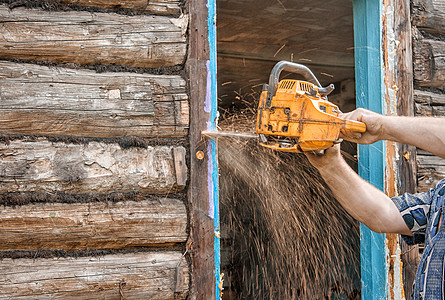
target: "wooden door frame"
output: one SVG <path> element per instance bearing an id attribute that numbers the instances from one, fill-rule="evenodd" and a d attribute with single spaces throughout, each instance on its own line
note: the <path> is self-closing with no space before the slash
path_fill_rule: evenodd
<path id="1" fill-rule="evenodd" d="M 216 0 L 201 1 L 197 0 L 189 0 L 186 5 L 190 16 L 188 58 L 186 63 L 189 82 L 190 106 L 190 180 L 188 197 L 189 201 L 190 229 L 191 255 L 192 273 L 190 299 L 220 299 L 220 255 L 219 200 L 217 148 L 216 139 L 204 138 L 200 132 L 204 130 L 216 130 L 217 119 L 216 48 Z"/>

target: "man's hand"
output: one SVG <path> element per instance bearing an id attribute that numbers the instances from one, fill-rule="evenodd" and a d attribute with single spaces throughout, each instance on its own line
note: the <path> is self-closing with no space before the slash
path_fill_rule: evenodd
<path id="1" fill-rule="evenodd" d="M 304 152 L 310 163 L 315 167 L 320 170 L 320 169 L 329 168 L 336 164 L 337 163 L 342 159 L 340 152 L 340 144 L 337 144 L 332 147 L 326 149 L 323 155 L 317 155 L 310 152 Z"/>
<path id="2" fill-rule="evenodd" d="M 366 132 L 362 133 L 354 132 L 352 131 L 342 130 L 340 134 L 340 138 L 353 142 L 361 144 L 370 144 L 375 142 L 384 138 L 383 135 L 383 128 L 384 116 L 379 114 L 362 108 L 359 108 L 351 112 L 339 115 L 342 119 L 349 120 L 359 121 L 365 123 L 367 127 Z"/>

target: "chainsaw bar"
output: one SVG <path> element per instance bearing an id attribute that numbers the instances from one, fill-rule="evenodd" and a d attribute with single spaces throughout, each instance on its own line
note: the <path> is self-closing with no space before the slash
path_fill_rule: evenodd
<path id="1" fill-rule="evenodd" d="M 223 137 L 242 138 L 257 138 L 260 136 L 259 135 L 254 133 L 248 132 L 241 133 L 224 131 L 202 131 L 201 134 L 205 136 L 212 137 Z"/>

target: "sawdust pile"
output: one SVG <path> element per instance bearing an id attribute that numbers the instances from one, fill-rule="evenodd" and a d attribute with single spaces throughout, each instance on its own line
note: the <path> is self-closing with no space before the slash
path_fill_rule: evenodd
<path id="1" fill-rule="evenodd" d="M 360 299 L 359 231 L 358 224 L 342 209 L 326 187 L 319 175 L 302 154 L 288 154 L 268 150 L 258 145 L 258 141 L 226 138 L 220 138 L 218 142 L 220 174 L 221 224 L 223 235 L 223 271 L 229 286 L 224 293 L 224 299 Z M 225 119 L 219 123 L 223 130 L 252 130 L 255 119 L 251 111 L 246 110 L 241 113 Z"/>

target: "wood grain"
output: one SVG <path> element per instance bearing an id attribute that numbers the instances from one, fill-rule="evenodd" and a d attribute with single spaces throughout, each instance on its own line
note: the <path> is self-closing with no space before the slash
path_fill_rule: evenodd
<path id="1" fill-rule="evenodd" d="M 164 15 L 176 15 L 180 14 L 181 10 L 180 3 L 182 1 L 176 0 L 126 0 L 122 1 L 110 0 L 59 0 L 62 2 L 88 7 L 95 7 L 109 9 L 120 8 L 131 9 L 139 12 L 151 14 Z"/>
<path id="2" fill-rule="evenodd" d="M 190 83 L 190 132 L 189 136 L 190 144 L 190 178 L 188 191 L 190 222 L 190 239 L 193 243 L 191 250 L 191 277 L 190 300 L 213 299 L 217 298 L 215 286 L 216 286 L 215 262 L 214 239 L 214 228 L 213 217 L 210 213 L 210 200 L 209 189 L 210 180 L 208 156 L 210 143 L 202 139 L 201 131 L 207 128 L 210 117 L 208 106 L 206 99 L 210 96 L 207 91 L 209 71 L 208 66 L 209 59 L 208 20 L 208 10 L 205 1 L 192 0 L 188 2 L 188 10 L 190 14 L 189 46 L 188 57 L 186 66 Z M 202 151 L 206 154 L 204 159 L 198 160 L 195 155 L 197 151 Z"/>
<path id="3" fill-rule="evenodd" d="M 435 93 L 426 91 L 416 90 L 414 94 L 415 100 L 415 104 L 416 114 L 422 116 L 445 116 L 445 95 L 443 94 Z"/>
<path id="4" fill-rule="evenodd" d="M 412 23 L 414 25 L 420 29 L 428 32 L 434 34 L 445 34 L 445 3 L 440 0 L 412 0 L 412 10 L 413 14 Z"/>
<path id="5" fill-rule="evenodd" d="M 142 137 L 173 137 L 186 136 L 188 129 L 189 117 L 188 98 L 185 79 L 177 75 L 157 75 L 126 73 L 97 73 L 93 71 L 15 63 L 6 61 L 0 61 L 0 132 L 18 134 L 62 135 L 73 136 L 104 137 L 119 137 L 132 135 Z"/>
<path id="6" fill-rule="evenodd" d="M 411 17 L 410 0 L 392 0 L 393 8 L 396 13 L 390 14 L 388 22 L 392 22 L 392 14 L 394 22 L 392 25 L 395 34 L 394 38 L 398 41 L 395 46 L 395 64 L 396 86 L 399 88 L 396 94 L 397 100 L 397 115 L 402 116 L 414 116 L 414 94 L 413 77 L 412 32 L 411 24 L 409 21 Z M 416 193 L 417 187 L 416 148 L 413 146 L 399 143 L 397 146 L 398 152 L 393 159 L 397 159 L 396 181 L 398 194 L 409 193 Z M 402 262 L 402 267 L 403 289 L 406 295 L 411 295 L 412 291 L 412 282 L 414 282 L 415 277 L 419 260 L 419 253 L 418 248 L 409 245 L 402 239 L 392 234 L 392 245 L 400 244 L 401 253 L 400 258 Z M 395 287 L 397 284 L 396 279 L 399 276 L 394 272 L 393 281 Z M 390 259 L 393 267 L 401 262 Z M 388 82 L 388 86 L 391 86 L 391 82 Z M 398 251 L 393 248 L 396 254 Z M 391 35 L 392 31 L 387 34 Z"/>
<path id="7" fill-rule="evenodd" d="M 115 14 L 93 13 L 78 11 L 65 11 L 61 12 L 19 8 L 11 10 L 6 5 L 0 5 L 0 22 L 1 26 L 0 41 L 0 58 L 45 61 L 52 61 L 62 63 L 75 63 L 83 65 L 104 64 L 111 64 L 147 68 L 164 67 L 178 65 L 184 63 L 186 52 L 186 41 L 185 32 L 188 22 L 188 17 L 172 18 L 161 16 L 128 16 Z"/>
<path id="8" fill-rule="evenodd" d="M 137 191 L 147 193 L 168 193 L 180 190 L 185 187 L 177 184 L 173 153 L 174 146 L 154 146 L 156 147 L 121 149 L 120 145 L 95 142 L 87 144 L 76 144 L 52 143 L 42 138 L 35 141 L 14 140 L 9 143 L 0 143 L 0 193 L 13 192 L 33 192 L 42 191 L 46 192 L 87 193 L 105 193 L 115 191 Z"/>
<path id="9" fill-rule="evenodd" d="M 168 246 L 186 241 L 187 215 L 184 203 L 180 200 L 164 198 L 158 200 L 137 202 L 131 201 L 113 203 L 113 202 L 79 203 L 70 204 L 56 203 L 34 204 L 14 207 L 0 206 L 0 250 L 6 251 L 25 250 L 66 250 L 64 251 L 91 249 L 120 249 L 153 246 Z"/>
<path id="10" fill-rule="evenodd" d="M 432 188 L 436 186 L 439 181 L 445 178 L 445 159 L 435 156 L 423 150 L 417 149 L 418 173 L 418 192 L 425 192 Z"/>
<path id="11" fill-rule="evenodd" d="M 11 259 L 5 258 L 0 261 L 0 288 L 1 292 L 0 299 L 134 299 L 151 299 L 155 300 L 180 299 L 187 298 L 189 278 L 188 269 L 185 259 L 182 260 L 179 269 L 183 273 L 182 292 L 175 294 L 173 290 L 175 269 L 183 255 L 179 252 L 169 251 L 165 252 L 137 253 L 112 255 L 96 257 L 37 259 Z"/>
<path id="12" fill-rule="evenodd" d="M 418 89 L 414 90 L 414 98 L 416 103 L 424 104 L 432 106 L 445 106 L 445 94 L 441 94 L 427 91 L 417 90 Z"/>
<path id="13" fill-rule="evenodd" d="M 445 42 L 441 41 L 423 38 L 418 31 L 414 39 L 413 49 L 414 79 L 417 86 L 436 87 L 445 87 Z"/>

